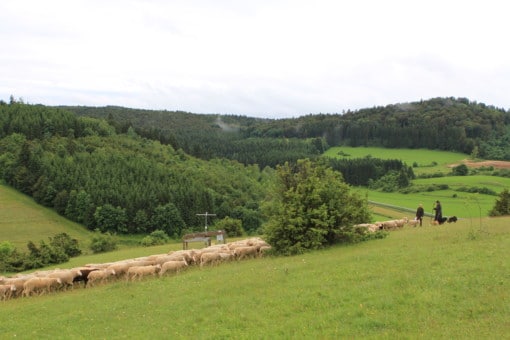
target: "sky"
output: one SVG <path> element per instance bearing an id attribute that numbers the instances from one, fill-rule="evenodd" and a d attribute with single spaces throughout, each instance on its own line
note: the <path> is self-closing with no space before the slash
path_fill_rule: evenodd
<path id="1" fill-rule="evenodd" d="M 402 0 L 206 0 L 1 0 L 0 5 L 0 100 L 8 101 L 11 95 L 30 104 L 103 106 L 114 105 L 132 108 L 240 115 L 254 117 L 283 118 L 322 113 L 339 113 L 378 106 L 424 100 L 436 97 L 460 97 L 510 110 L 510 53 L 508 16 L 510 5 L 506 0 L 430 0 L 424 1 Z"/>

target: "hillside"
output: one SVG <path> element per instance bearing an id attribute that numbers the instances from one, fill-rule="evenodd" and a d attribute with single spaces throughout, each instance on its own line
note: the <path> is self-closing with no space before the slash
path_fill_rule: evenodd
<path id="1" fill-rule="evenodd" d="M 52 209 L 45 208 L 37 204 L 32 198 L 0 183 L 0 242 L 4 241 L 8 241 L 14 245 L 19 250 L 26 250 L 26 245 L 28 241 L 32 241 L 37 244 L 42 240 L 47 242 L 48 238 L 60 233 L 66 233 L 79 241 L 82 248 L 86 250 L 90 238 L 92 233 L 82 226 L 66 219 L 59 215 Z"/>
<path id="2" fill-rule="evenodd" d="M 87 289 L 78 288 L 43 296 L 9 300 L 1 303 L 2 333 L 4 337 L 31 338 L 82 338 L 86 329 L 87 336 L 112 339 L 131 338 L 193 338 L 208 339 L 229 338 L 236 333 L 241 338 L 296 338 L 319 339 L 358 338 L 374 339 L 399 337 L 413 339 L 502 339 L 507 337 L 509 297 L 507 252 L 510 246 L 508 219 L 483 219 L 483 231 L 462 222 L 444 227 L 404 228 L 386 238 L 349 246 L 340 246 L 292 257 L 270 257 L 253 260 L 231 262 L 215 266 L 189 269 L 179 274 L 135 282 L 117 281 Z M 124 258 L 162 253 L 164 249 L 147 249 L 145 254 L 123 252 Z M 113 260 L 109 253 L 81 260 L 97 263 Z"/>
<path id="3" fill-rule="evenodd" d="M 270 141 L 283 138 L 291 142 L 295 139 L 302 141 L 311 139 L 311 143 L 306 147 L 300 144 L 287 146 L 278 153 L 280 162 L 294 158 L 285 154 L 295 149 L 307 157 L 317 152 L 321 153 L 328 147 L 341 145 L 356 146 L 379 146 L 389 148 L 420 148 L 462 152 L 468 155 L 475 151 L 479 157 L 487 159 L 510 160 L 510 112 L 486 104 L 469 101 L 465 98 L 434 98 L 417 102 L 403 103 L 332 114 L 318 114 L 289 119 L 259 119 L 240 116 L 206 115 L 178 112 L 138 110 L 118 107 L 64 107 L 80 116 L 94 117 L 106 119 L 114 125 L 118 132 L 126 132 L 129 127 L 134 128 L 140 135 L 172 145 L 176 149 L 182 148 L 186 152 L 197 157 L 208 159 L 215 156 L 238 160 L 246 164 L 274 165 L 274 158 L 269 158 L 264 154 L 256 153 L 250 157 L 247 153 L 252 152 L 257 148 L 269 149 L 266 144 L 272 149 L 285 147 Z"/>

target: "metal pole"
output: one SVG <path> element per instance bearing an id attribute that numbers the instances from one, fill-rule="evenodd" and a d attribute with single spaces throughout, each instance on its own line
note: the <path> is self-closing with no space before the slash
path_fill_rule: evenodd
<path id="1" fill-rule="evenodd" d="M 206 233 L 208 228 L 207 221 L 207 217 L 210 216 L 216 216 L 216 214 L 211 214 L 207 212 L 204 213 L 206 214 L 195 214 L 198 216 L 205 216 L 205 231 Z"/>

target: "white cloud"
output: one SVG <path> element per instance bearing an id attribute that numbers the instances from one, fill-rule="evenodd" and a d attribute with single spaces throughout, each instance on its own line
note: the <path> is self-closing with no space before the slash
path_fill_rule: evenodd
<path id="1" fill-rule="evenodd" d="M 275 117 L 296 116 L 310 113 L 333 112 L 443 96 L 460 96 L 508 109 L 510 47 L 506 43 L 506 3 L 502 1 L 433 1 L 420 2 L 397 0 L 381 1 L 371 0 L 351 1 L 305 0 L 211 1 L 151 1 L 135 0 L 121 1 L 5 0 L 0 3 L 0 38 L 2 42 L 0 57 L 0 99 L 6 99 L 12 94 L 30 102 L 47 104 L 116 105 L 154 109 L 182 110 L 199 113 L 213 112 Z"/>

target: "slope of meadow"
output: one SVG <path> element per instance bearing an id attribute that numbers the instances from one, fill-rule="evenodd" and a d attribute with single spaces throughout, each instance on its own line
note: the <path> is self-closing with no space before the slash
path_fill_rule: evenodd
<path id="1" fill-rule="evenodd" d="M 42 240 L 48 243 L 48 237 L 52 237 L 57 234 L 65 232 L 73 238 L 78 239 L 82 247 L 86 246 L 91 236 L 91 232 L 82 226 L 58 215 L 55 211 L 44 207 L 38 204 L 30 197 L 21 193 L 10 187 L 0 183 L 0 242 L 4 241 L 8 241 L 21 250 L 26 250 L 26 245 L 28 241 L 33 241 L 36 245 Z"/>
<path id="2" fill-rule="evenodd" d="M 349 246 L 340 246 L 299 256 L 275 258 L 270 257 L 222 264 L 216 267 L 192 268 L 178 275 L 133 282 L 120 281 L 86 289 L 81 288 L 43 296 L 10 300 L 1 303 L 0 314 L 2 336 L 6 338 L 82 338 L 86 337 L 116 339 L 125 338 L 198 338 L 204 339 L 235 338 L 241 339 L 310 338 L 429 338 L 440 339 L 463 338 L 488 338 L 499 339 L 508 337 L 510 305 L 510 267 L 506 257 L 510 244 L 509 218 L 485 219 L 480 227 L 473 227 L 466 221 L 437 227 L 405 228 L 391 233 L 387 238 Z M 147 248 L 148 252 L 161 252 L 160 248 L 154 249 Z"/>

